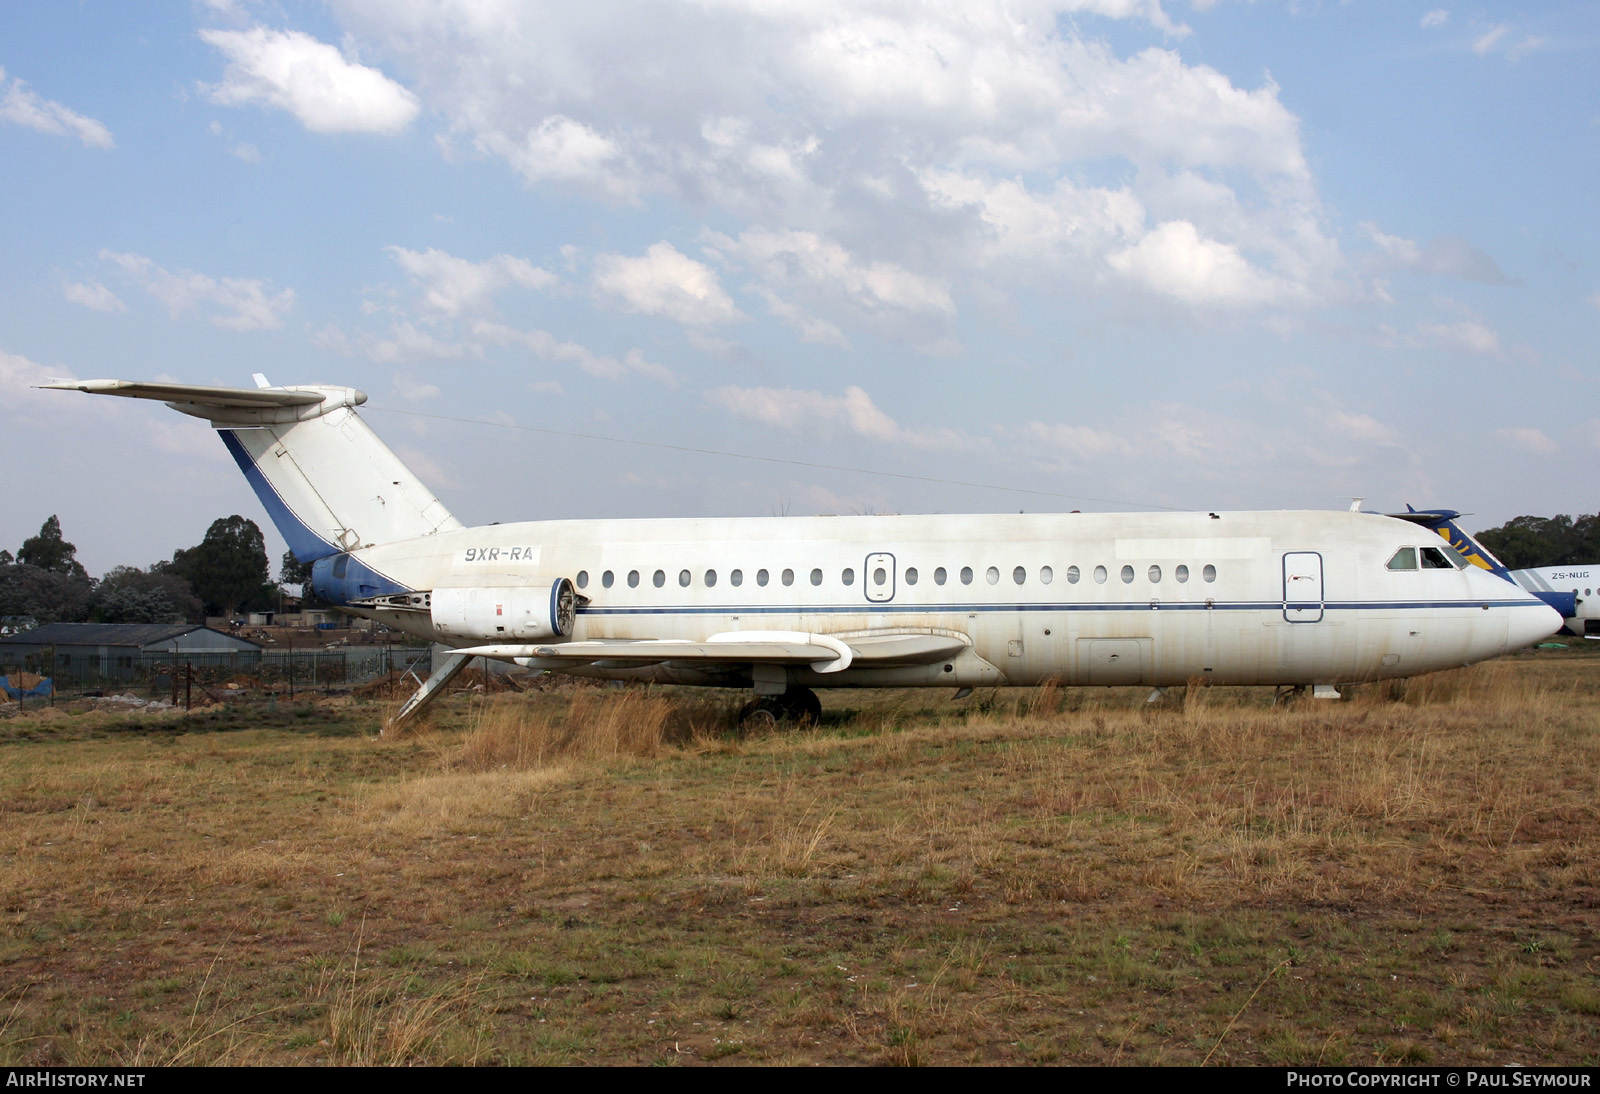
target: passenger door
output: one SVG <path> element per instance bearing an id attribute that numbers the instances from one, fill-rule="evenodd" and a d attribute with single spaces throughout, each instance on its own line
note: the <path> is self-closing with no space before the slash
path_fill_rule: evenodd
<path id="1" fill-rule="evenodd" d="M 1318 622 L 1322 620 L 1324 613 L 1323 563 L 1319 552 L 1286 552 L 1283 558 L 1283 616 L 1286 621 L 1298 623 Z"/>

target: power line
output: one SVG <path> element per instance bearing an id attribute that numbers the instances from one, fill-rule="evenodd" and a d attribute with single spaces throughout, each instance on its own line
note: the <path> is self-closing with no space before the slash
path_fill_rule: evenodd
<path id="1" fill-rule="evenodd" d="M 1171 511 L 1184 511 L 1176 507 L 1062 493 L 1024 487 L 953 479 L 856 467 L 650 441 L 460 417 L 368 405 L 367 409 L 387 413 L 457 423 L 672 451 L 799 467 L 937 484 L 1016 493 L 1075 501 Z"/>

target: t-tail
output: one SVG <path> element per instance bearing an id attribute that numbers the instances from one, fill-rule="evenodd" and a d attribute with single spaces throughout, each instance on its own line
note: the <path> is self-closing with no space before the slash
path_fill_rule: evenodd
<path id="1" fill-rule="evenodd" d="M 207 420 L 218 432 L 298 561 L 317 564 L 319 588 L 330 571 L 364 569 L 347 554 L 365 547 L 457 529 L 462 526 L 354 411 L 368 396 L 355 388 L 323 386 L 272 387 L 257 375 L 258 388 L 232 388 L 115 380 L 62 381 L 44 387 L 161 401 L 180 412 Z M 371 585 L 395 585 L 374 573 Z"/>

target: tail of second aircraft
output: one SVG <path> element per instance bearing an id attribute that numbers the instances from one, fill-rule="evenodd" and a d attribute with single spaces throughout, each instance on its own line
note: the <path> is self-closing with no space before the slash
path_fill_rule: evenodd
<path id="1" fill-rule="evenodd" d="M 1430 510 L 1417 510 L 1408 504 L 1406 513 L 1393 515 L 1430 529 L 1446 540 L 1451 546 L 1469 562 L 1515 584 L 1509 570 L 1490 552 L 1462 530 L 1455 520 L 1462 515 L 1459 511 L 1442 509 Z"/>
<path id="2" fill-rule="evenodd" d="M 112 380 L 66 381 L 45 386 L 91 393 L 158 400 L 183 413 L 206 419 L 216 428 L 297 559 L 304 563 L 368 546 L 460 528 L 460 524 L 353 410 L 367 400 L 365 394 L 353 388 L 320 386 L 270 387 L 258 376 L 259 388 L 229 388 Z"/>
<path id="3" fill-rule="evenodd" d="M 1543 587 L 1518 578 L 1527 571 L 1512 572 L 1495 556 L 1461 529 L 1454 519 L 1462 515 L 1456 510 L 1417 510 L 1408 504 L 1406 513 L 1392 515 L 1411 521 L 1436 532 L 1468 561 L 1531 593 L 1562 614 L 1568 624 L 1577 614 L 1577 593 L 1553 590 L 1546 582 Z"/>

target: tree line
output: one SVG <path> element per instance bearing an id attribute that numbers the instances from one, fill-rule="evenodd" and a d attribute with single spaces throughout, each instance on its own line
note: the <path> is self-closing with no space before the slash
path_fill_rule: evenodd
<path id="1" fill-rule="evenodd" d="M 1536 568 L 1600 563 L 1600 513 L 1575 518 L 1564 514 L 1551 517 L 1520 516 L 1500 526 L 1480 532 L 1477 537 L 1480 543 L 1495 555 L 1510 569 Z"/>
<path id="2" fill-rule="evenodd" d="M 117 566 L 96 581 L 76 559 L 76 547 L 65 539 L 57 516 L 53 515 L 14 553 L 0 548 L 0 617 L 31 618 L 35 623 L 68 622 L 147 623 L 202 622 L 208 615 L 232 617 L 239 612 L 277 607 L 280 587 L 270 581 L 264 538 L 256 523 L 237 514 L 214 521 L 199 544 L 175 551 L 172 558 L 147 567 Z M 309 583 L 309 571 L 286 552 L 281 576 L 285 582 Z"/>

